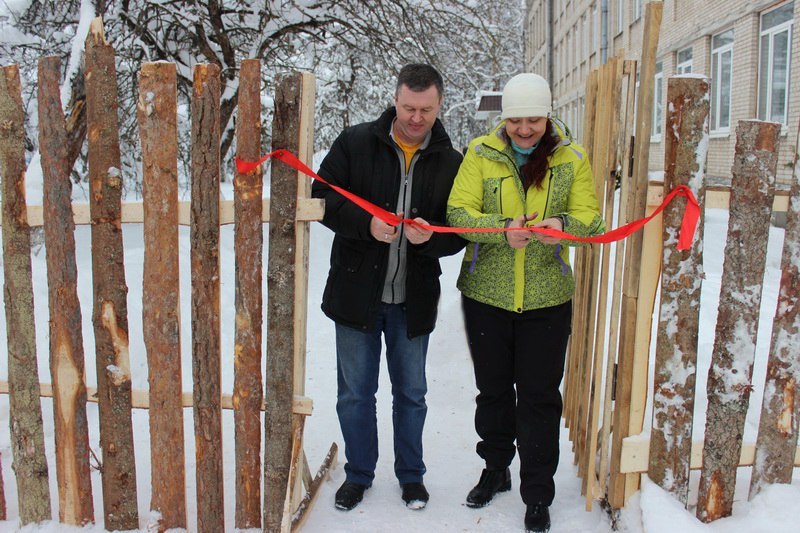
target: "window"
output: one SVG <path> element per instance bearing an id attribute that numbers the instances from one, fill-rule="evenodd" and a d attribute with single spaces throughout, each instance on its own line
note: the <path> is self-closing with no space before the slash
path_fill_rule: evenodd
<path id="1" fill-rule="evenodd" d="M 633 21 L 637 20 L 642 17 L 643 11 L 643 0 L 633 0 L 634 8 L 634 14 Z"/>
<path id="2" fill-rule="evenodd" d="M 711 76 L 712 80 L 711 95 L 711 131 L 723 133 L 730 131 L 731 94 L 732 80 L 732 58 L 734 31 L 732 29 L 712 37 Z"/>
<path id="3" fill-rule="evenodd" d="M 581 62 L 587 59 L 589 55 L 589 45 L 590 37 L 588 31 L 587 18 L 585 14 L 581 17 L 582 46 L 582 53 Z"/>
<path id="4" fill-rule="evenodd" d="M 788 2 L 761 15 L 759 71 L 759 79 L 758 118 L 764 120 L 787 124 L 789 88 L 789 67 L 790 63 L 793 17 L 793 2 Z"/>
<path id="5" fill-rule="evenodd" d="M 617 0 L 617 33 L 621 33 L 624 29 L 625 13 L 625 0 Z"/>
<path id="6" fill-rule="evenodd" d="M 592 5 L 592 9 L 593 37 L 593 52 L 599 52 L 601 44 L 600 42 L 601 38 L 600 17 L 598 11 L 598 7 L 597 3 Z"/>
<path id="7" fill-rule="evenodd" d="M 688 49 L 679 50 L 677 54 L 677 65 L 676 70 L 678 75 L 692 72 L 692 48 L 686 48 Z"/>
<path id="8" fill-rule="evenodd" d="M 651 140 L 657 142 L 661 141 L 663 116 L 663 98 L 664 94 L 663 83 L 663 62 L 656 62 L 656 70 L 654 78 L 654 91 L 653 96 L 654 100 L 652 113 Z"/>

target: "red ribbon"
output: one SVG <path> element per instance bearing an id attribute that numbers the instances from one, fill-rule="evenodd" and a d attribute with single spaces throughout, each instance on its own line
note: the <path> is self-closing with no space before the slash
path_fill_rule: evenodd
<path id="1" fill-rule="evenodd" d="M 465 228 L 422 224 L 408 218 L 402 218 L 340 187 L 326 181 L 291 153 L 285 150 L 277 150 L 263 156 L 259 161 L 249 162 L 236 158 L 236 166 L 239 173 L 245 174 L 255 169 L 270 158 L 277 159 L 312 178 L 326 184 L 338 193 L 352 201 L 369 213 L 390 225 L 395 226 L 401 223 L 440 233 L 485 233 L 522 230 L 529 231 L 565 240 L 594 243 L 609 243 L 621 240 L 640 229 L 660 213 L 678 195 L 687 199 L 677 245 L 677 250 L 686 250 L 691 247 L 700 213 L 700 207 L 690 188 L 685 185 L 679 185 L 668 194 L 657 208 L 649 216 L 631 222 L 600 235 L 588 237 L 578 237 L 564 232 L 549 228 L 524 227 L 506 228 Z"/>

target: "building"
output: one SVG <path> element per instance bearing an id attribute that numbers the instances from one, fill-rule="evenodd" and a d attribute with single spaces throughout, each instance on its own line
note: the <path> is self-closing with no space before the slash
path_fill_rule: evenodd
<path id="1" fill-rule="evenodd" d="M 707 165 L 708 182 L 729 182 L 736 138 L 735 131 L 739 120 L 755 118 L 783 123 L 777 181 L 783 185 L 790 184 L 800 117 L 800 67 L 800 40 L 792 38 L 794 20 L 800 7 L 792 0 L 665 0 L 663 4 L 663 15 L 658 46 L 650 155 L 650 171 L 662 171 L 664 158 L 663 130 L 665 121 L 667 78 L 682 73 L 699 73 L 708 76 L 711 82 L 710 138 Z M 525 24 L 525 64 L 527 70 L 541 74 L 550 80 L 553 91 L 554 111 L 580 135 L 582 129 L 585 86 L 587 75 L 613 55 L 622 55 L 627 59 L 640 59 L 645 7 L 645 0 L 528 0 Z"/>

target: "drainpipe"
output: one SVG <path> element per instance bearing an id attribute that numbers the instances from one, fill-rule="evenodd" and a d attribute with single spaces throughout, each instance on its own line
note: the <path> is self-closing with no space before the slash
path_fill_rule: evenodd
<path id="1" fill-rule="evenodd" d="M 547 0 L 547 51 L 548 63 L 547 67 L 548 73 L 548 80 L 552 86 L 555 82 L 554 77 L 554 47 L 553 40 L 554 8 L 555 0 Z"/>
<path id="2" fill-rule="evenodd" d="M 608 0 L 601 0 L 601 41 L 600 46 L 601 60 L 601 64 L 605 64 L 607 62 L 608 44 Z"/>

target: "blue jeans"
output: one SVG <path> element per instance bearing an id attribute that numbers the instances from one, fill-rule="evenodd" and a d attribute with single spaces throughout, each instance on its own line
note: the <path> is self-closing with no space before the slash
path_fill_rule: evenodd
<path id="1" fill-rule="evenodd" d="M 406 311 L 403 304 L 381 304 L 374 331 L 363 331 L 336 324 L 338 396 L 337 411 L 345 444 L 346 463 L 345 468 L 347 480 L 364 485 L 371 485 L 378 457 L 378 445 L 376 407 L 376 393 L 378 388 L 382 333 L 387 347 L 386 356 L 393 396 L 394 470 L 400 484 L 421 482 L 426 469 L 423 461 L 422 434 L 427 411 L 425 397 L 427 390 L 425 367 L 429 334 L 409 339 L 407 335 Z"/>

